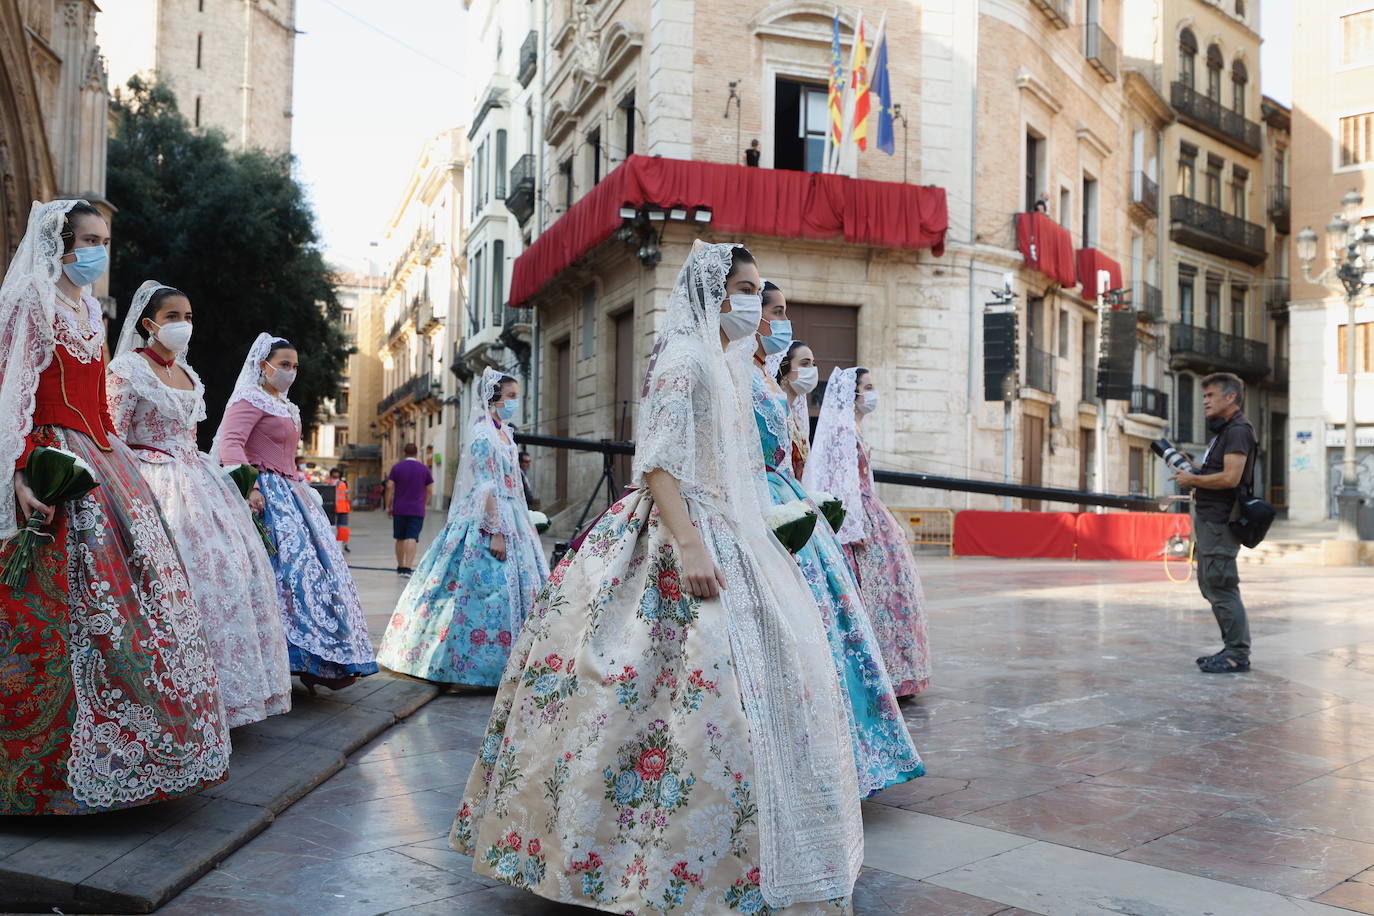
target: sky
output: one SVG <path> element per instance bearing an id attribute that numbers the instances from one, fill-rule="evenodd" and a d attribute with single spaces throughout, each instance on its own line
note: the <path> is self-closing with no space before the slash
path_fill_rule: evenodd
<path id="1" fill-rule="evenodd" d="M 370 257 L 378 271 L 385 269 L 383 251 L 369 246 L 377 241 L 426 139 L 466 121 L 477 87 L 463 65 L 467 17 L 462 0 L 298 0 L 294 105 L 295 117 L 293 141 L 299 172 L 315 208 L 327 256 L 344 269 L 362 270 Z M 1292 0 L 1261 0 L 1261 91 L 1286 104 L 1291 104 L 1291 60 Z"/>
<path id="2" fill-rule="evenodd" d="M 344 269 L 363 270 L 369 257 L 378 271 L 385 269 L 383 250 L 369 246 L 379 240 L 426 139 L 464 122 L 471 109 L 472 88 L 462 64 L 466 15 L 462 0 L 298 0 L 295 68 L 293 150 L 297 158 L 297 173 L 312 201 L 328 259 Z"/>

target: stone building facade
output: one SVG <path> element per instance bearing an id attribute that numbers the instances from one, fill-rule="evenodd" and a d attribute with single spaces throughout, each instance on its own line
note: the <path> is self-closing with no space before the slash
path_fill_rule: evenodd
<path id="1" fill-rule="evenodd" d="M 90 200 L 112 221 L 114 209 L 105 198 L 108 101 L 102 55 L 96 39 L 95 22 L 99 9 L 92 0 L 0 0 L 0 270 L 7 264 L 25 230 L 32 201 L 79 197 Z M 113 302 L 107 297 L 108 277 L 97 282 L 94 293 L 105 301 L 107 314 L 113 315 Z"/>
<path id="2" fill-rule="evenodd" d="M 108 59 L 111 89 L 117 91 L 134 74 L 155 73 L 175 91 L 181 112 L 194 127 L 221 129 L 234 149 L 261 148 L 271 152 L 288 152 L 291 147 L 295 17 L 295 0 L 119 0 L 106 6 L 98 26 Z"/>
<path id="3" fill-rule="evenodd" d="M 1374 84 L 1374 4 L 1314 0 L 1294 6 L 1293 143 L 1288 172 L 1293 193 L 1293 227 L 1311 227 L 1320 237 L 1313 274 L 1331 266 L 1324 227 L 1341 208 L 1341 199 L 1352 187 L 1364 197 L 1362 218 L 1374 217 Z M 1359 487 L 1364 497 L 1374 497 L 1374 306 L 1367 300 L 1360 303 L 1355 316 L 1356 364 L 1350 368 L 1343 350 L 1350 329 L 1346 298 L 1323 286 L 1307 281 L 1295 270 L 1289 317 L 1293 385 L 1289 435 L 1290 517 L 1303 522 L 1337 518 L 1336 495 L 1342 486 L 1341 467 L 1347 412 L 1347 371 L 1356 371 L 1357 470 Z"/>
<path id="4" fill-rule="evenodd" d="M 469 152 L 465 129 L 453 128 L 427 141 L 413 168 L 385 230 L 383 245 L 390 267 L 377 298 L 380 319 L 378 355 L 382 366 L 381 395 L 375 406 L 383 472 L 402 457 L 405 444 L 416 443 L 422 459 L 432 466 L 435 484 L 431 509 L 446 507 L 457 466 L 458 439 L 463 416 L 460 378 L 451 371 L 459 354 L 467 312 L 463 254 L 467 223 L 465 181 Z"/>

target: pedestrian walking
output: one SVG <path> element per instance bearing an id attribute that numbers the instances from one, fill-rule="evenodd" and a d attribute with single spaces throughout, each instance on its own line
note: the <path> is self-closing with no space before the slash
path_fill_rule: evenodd
<path id="1" fill-rule="evenodd" d="M 250 498 L 250 507 L 262 516 L 278 548 L 272 560 L 288 647 L 290 669 L 312 693 L 318 684 L 337 690 L 378 671 L 357 589 L 321 503 L 294 461 L 301 435 L 300 409 L 286 397 L 299 369 L 297 349 L 286 340 L 262 332 L 250 347 L 215 439 L 213 452 L 226 467 L 249 463 L 261 471 Z"/>
<path id="2" fill-rule="evenodd" d="M 341 468 L 333 468 L 330 472 L 330 480 L 335 486 L 335 520 L 336 538 L 341 544 L 344 552 L 350 552 L 349 543 L 351 539 L 350 521 L 351 507 L 351 502 L 348 482 Z"/>
<path id="3" fill-rule="evenodd" d="M 821 614 L 830 647 L 831 658 L 847 700 L 847 719 L 851 733 L 860 794 L 867 797 L 885 788 L 924 775 L 924 767 L 908 731 L 883 662 L 882 651 L 842 548 L 835 534 L 794 475 L 792 456 L 793 417 L 789 398 L 777 380 L 765 371 L 767 356 L 788 352 L 793 344 L 784 295 L 776 285 L 767 282 L 751 389 L 754 414 L 771 502 L 778 507 L 799 501 L 808 502 L 818 515 L 815 530 L 807 544 L 794 554 Z"/>
<path id="4" fill-rule="evenodd" d="M 613 912 L 835 912 L 846 907 L 862 860 L 862 828 L 849 730 L 819 611 L 795 563 L 763 523 L 753 420 L 748 411 L 749 362 L 760 313 L 758 268 L 743 247 L 696 242 L 671 292 L 636 425 L 635 491 L 620 500 L 555 570 L 528 619 L 499 688 L 492 716 L 450 835 L 451 846 L 472 857 L 474 870 L 547 898 Z"/>
<path id="5" fill-rule="evenodd" d="M 508 423 L 518 410 L 519 384 L 515 379 L 486 368 L 480 386 L 480 396 L 468 426 L 468 440 L 445 527 L 426 552 L 396 606 L 383 639 L 378 661 L 392 670 L 431 681 L 494 687 L 502 676 L 514 642 L 549 572 L 538 535 L 530 520 L 521 479 L 513 428 Z"/>
<path id="6" fill-rule="evenodd" d="M 1201 670 L 1207 673 L 1236 673 L 1250 670 L 1250 635 L 1246 611 L 1241 597 L 1236 559 L 1241 543 L 1228 524 L 1239 516 L 1239 498 L 1252 492 L 1257 441 L 1252 423 L 1242 412 L 1245 383 L 1234 374 L 1222 372 L 1206 376 L 1201 384 L 1204 413 L 1212 437 L 1197 474 L 1181 471 L 1172 477 L 1180 486 L 1193 488 L 1192 511 L 1200 593 L 1210 604 L 1225 644 L 1221 651 L 1195 660 Z"/>
<path id="7" fill-rule="evenodd" d="M 923 590 L 910 547 L 901 526 L 876 493 L 869 451 L 862 434 L 862 420 L 878 406 L 878 392 L 868 368 L 835 369 L 828 383 L 803 481 L 806 491 L 831 493 L 842 502 L 847 513 L 838 533 L 882 648 L 883 656 L 898 697 L 916 695 L 929 685 L 930 665 Z"/>
<path id="8" fill-rule="evenodd" d="M 99 211 L 84 201 L 63 200 L 33 205 L 26 231 L 0 285 L 0 535 L 0 563 L 8 568 L 32 549 L 31 564 L 14 585 L 0 585 L 0 815 L 78 814 L 124 808 L 192 794 L 226 777 L 230 742 L 216 679 L 185 570 L 158 512 L 157 502 L 128 447 L 118 439 L 106 407 L 103 316 L 100 304 L 84 289 L 100 277 L 108 262 L 109 229 Z M 76 474 L 99 485 L 83 494 L 40 501 L 38 493 L 62 493 L 57 467 L 66 479 Z"/>
<path id="9" fill-rule="evenodd" d="M 393 522 L 393 533 L 398 574 L 408 578 L 413 574 L 418 548 L 418 539 L 422 531 L 428 504 L 432 493 L 433 477 L 430 468 L 418 459 L 418 447 L 413 443 L 407 443 L 403 449 L 404 459 L 391 467 L 385 486 L 383 507 Z"/>
<path id="10" fill-rule="evenodd" d="M 116 432 L 136 453 L 138 469 L 154 494 L 188 571 L 191 590 L 200 609 L 210 653 L 216 667 L 227 726 L 233 728 L 290 710 L 291 681 L 285 637 L 271 562 L 248 505 L 238 487 L 211 458 L 196 448 L 195 426 L 206 418 L 203 383 L 185 357 L 192 332 L 192 305 L 184 292 L 149 280 L 134 295 L 107 373 L 109 407 Z"/>

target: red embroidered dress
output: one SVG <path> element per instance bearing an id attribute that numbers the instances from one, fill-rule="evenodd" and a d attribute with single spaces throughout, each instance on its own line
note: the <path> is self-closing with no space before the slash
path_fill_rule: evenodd
<path id="1" fill-rule="evenodd" d="M 215 677 L 182 564 L 129 449 L 111 434 L 114 427 L 105 408 L 104 332 L 98 303 L 88 297 L 82 300 L 83 317 L 58 304 L 53 359 L 39 377 L 30 432 L 17 466 L 23 467 L 35 446 L 66 448 L 87 463 L 101 486 L 85 497 L 59 506 L 26 584 L 19 590 L 0 588 L 0 814 L 73 814 L 129 807 L 191 793 L 225 778 L 230 748 Z"/>

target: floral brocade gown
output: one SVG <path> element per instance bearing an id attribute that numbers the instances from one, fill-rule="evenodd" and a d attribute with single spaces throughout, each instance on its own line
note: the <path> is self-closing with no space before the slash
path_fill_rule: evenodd
<path id="1" fill-rule="evenodd" d="M 380 664 L 395 671 L 436 682 L 484 686 L 499 684 L 514 642 L 549 572 L 537 532 L 530 522 L 519 471 L 517 446 L 490 438 L 475 438 L 463 459 L 469 463 L 474 483 L 470 492 L 454 494 L 455 509 L 442 532 L 429 547 L 409 581 L 390 620 L 377 658 Z M 500 561 L 489 552 L 493 534 L 505 535 L 506 559 Z M 487 513 L 488 497 L 494 512 Z"/>
<path id="2" fill-rule="evenodd" d="M 924 774 L 924 767 L 908 732 L 883 661 L 881 650 L 839 541 L 823 517 L 819 518 L 812 538 L 795 557 L 822 613 L 833 658 L 848 700 L 860 791 L 865 796 Z M 762 374 L 755 372 L 753 388 L 754 409 L 763 451 L 768 487 L 775 506 L 809 498 L 794 474 L 791 415 L 784 393 L 768 385 Z"/>
<path id="3" fill-rule="evenodd" d="M 884 659 L 898 697 L 915 695 L 930 686 L 930 663 L 924 593 L 911 550 L 901 525 L 878 497 L 866 446 L 860 438 L 857 448 L 863 510 L 864 544 L 845 544 L 845 551 L 880 643 Z"/>

